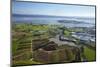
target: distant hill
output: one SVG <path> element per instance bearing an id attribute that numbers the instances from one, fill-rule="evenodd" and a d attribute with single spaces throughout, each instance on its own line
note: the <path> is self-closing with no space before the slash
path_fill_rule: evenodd
<path id="1" fill-rule="evenodd" d="M 83 23 L 88 24 L 90 23 L 88 23 L 83 21 L 75 20 L 58 20 L 59 23 L 68 23 L 79 24 Z"/>

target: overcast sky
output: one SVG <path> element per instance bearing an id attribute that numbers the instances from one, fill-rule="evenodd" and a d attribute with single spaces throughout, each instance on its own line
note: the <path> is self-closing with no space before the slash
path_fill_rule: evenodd
<path id="1" fill-rule="evenodd" d="M 37 15 L 35 14 L 42 15 L 47 15 L 62 16 L 73 16 L 88 17 L 95 17 L 95 7 L 93 6 L 84 6 L 74 5 L 70 5 L 56 4 L 41 3 L 27 2 L 15 2 L 15 0 L 12 4 L 13 8 L 12 6 L 12 12 L 16 14 L 22 14 L 35 15 L 33 14 Z"/>

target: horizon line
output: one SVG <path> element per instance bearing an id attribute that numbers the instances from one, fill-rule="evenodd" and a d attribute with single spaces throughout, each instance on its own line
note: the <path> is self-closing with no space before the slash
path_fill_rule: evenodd
<path id="1" fill-rule="evenodd" d="M 24 14 L 12 13 L 13 17 L 15 15 L 22 15 L 20 16 L 24 15 L 29 16 L 35 16 L 33 15 L 38 16 L 48 16 L 61 17 L 78 17 L 91 18 L 97 18 L 93 16 L 89 17 L 91 16 L 69 16 L 57 15 L 50 15 L 38 14 Z"/>

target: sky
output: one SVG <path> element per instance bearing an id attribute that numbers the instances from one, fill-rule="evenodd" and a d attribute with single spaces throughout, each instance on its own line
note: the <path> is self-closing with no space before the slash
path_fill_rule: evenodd
<path id="1" fill-rule="evenodd" d="M 85 6 L 75 5 L 71 5 L 65 4 L 67 5 L 61 4 L 52 4 L 48 3 L 50 4 L 46 3 L 42 3 L 28 2 L 20 2 L 16 1 L 18 2 L 14 1 L 12 3 L 12 13 L 15 14 L 21 14 L 34 15 L 34 14 L 37 15 L 46 15 L 61 16 L 72 16 L 87 17 L 95 17 L 95 6 Z"/>

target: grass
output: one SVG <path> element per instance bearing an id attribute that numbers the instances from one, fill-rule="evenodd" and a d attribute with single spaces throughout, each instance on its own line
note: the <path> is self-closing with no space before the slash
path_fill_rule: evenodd
<path id="1" fill-rule="evenodd" d="M 69 31 L 65 30 L 64 33 L 65 36 L 70 36 L 71 33 Z"/>
<path id="2" fill-rule="evenodd" d="M 12 53 L 15 54 L 18 47 L 18 43 L 16 42 L 17 41 L 13 39 L 12 44 L 13 44 L 12 47 Z"/>
<path id="3" fill-rule="evenodd" d="M 89 61 L 95 61 L 95 58 L 96 54 L 95 56 L 96 52 L 96 51 L 87 47 L 84 47 L 84 54 L 88 60 Z"/>
<path id="4" fill-rule="evenodd" d="M 31 65 L 34 64 L 32 65 L 37 64 L 42 64 L 39 62 L 28 60 L 21 60 L 19 61 L 14 61 L 13 63 L 13 67 L 15 66 L 24 65 Z"/>
<path id="5" fill-rule="evenodd" d="M 32 58 L 31 55 L 33 53 L 30 52 L 31 50 L 30 51 L 31 47 L 31 40 L 35 38 L 33 37 L 35 36 L 31 35 L 35 33 L 29 31 L 39 30 L 37 31 L 41 30 L 45 30 L 45 31 L 49 30 L 49 26 L 47 25 L 38 25 L 24 24 L 15 24 L 17 25 L 13 26 L 12 31 L 13 29 L 12 35 L 13 33 L 12 40 L 12 51 L 13 57 L 16 57 L 17 55 L 17 58 L 14 58 L 13 61 L 13 66 L 17 65 L 21 65 L 36 64 L 41 64 L 38 62 L 29 60 Z M 27 49 L 29 50 L 26 50 Z"/>
<path id="6" fill-rule="evenodd" d="M 58 27 L 54 26 L 53 27 L 49 25 L 39 25 L 23 24 L 16 24 L 13 29 L 12 46 L 12 52 L 13 56 L 15 56 L 22 55 L 18 58 L 15 58 L 13 61 L 13 65 L 23 65 L 38 64 L 45 64 L 43 63 L 42 63 L 30 60 L 32 58 L 31 47 L 31 40 L 38 38 L 50 38 L 50 36 L 53 37 L 58 33 L 56 32 L 60 32 L 59 31 Z M 65 46 L 61 46 L 57 48 L 57 51 L 53 52 L 53 53 L 52 57 L 53 56 L 51 59 L 52 62 L 59 62 L 59 59 L 61 59 L 60 57 L 66 56 L 64 55 L 66 54 L 67 57 L 68 55 L 68 59 L 65 61 L 70 60 L 68 61 L 75 59 L 74 56 L 75 55 L 71 52 L 74 52 L 70 49 L 69 48 L 71 47 Z M 90 49 L 87 47 L 85 47 L 85 49 L 84 53 L 86 57 L 89 61 L 95 60 L 95 50 Z M 46 33 L 42 33 L 44 34 L 39 36 L 34 36 L 35 33 L 34 31 L 46 31 Z M 65 30 L 64 33 L 65 36 L 70 36 L 70 34 L 71 34 L 69 30 Z M 61 49 L 65 49 L 67 50 L 62 50 L 60 53 L 59 50 Z M 40 33 L 38 32 L 36 32 L 36 33 Z M 62 56 L 59 56 L 60 54 Z M 64 52 L 65 52 L 67 53 L 63 53 Z M 27 49 L 29 50 L 26 50 Z M 58 54 L 59 52 L 59 55 Z"/>

